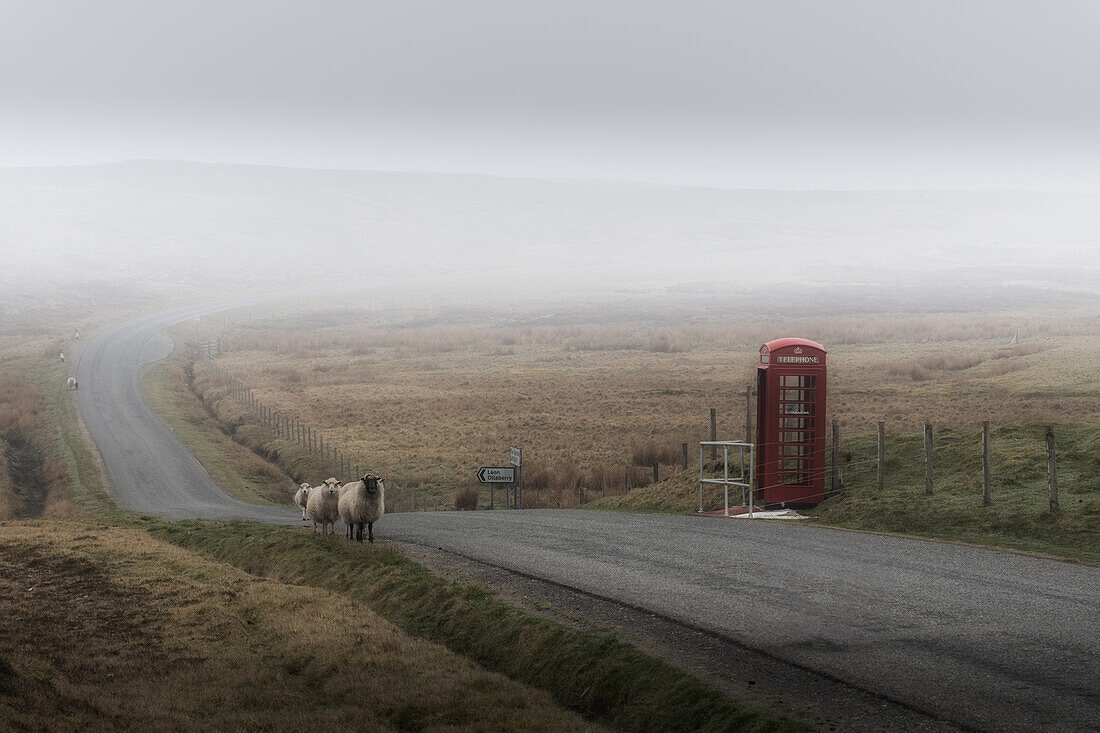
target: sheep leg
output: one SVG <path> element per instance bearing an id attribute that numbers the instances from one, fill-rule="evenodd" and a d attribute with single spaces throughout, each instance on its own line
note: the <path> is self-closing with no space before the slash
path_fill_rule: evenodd
<path id="1" fill-rule="evenodd" d="M 356 526 L 356 541 L 361 542 L 363 541 L 363 527 L 364 527 L 363 523 L 358 523 Z"/>
<path id="2" fill-rule="evenodd" d="M 368 522 L 368 536 L 369 534 L 368 540 L 370 543 L 374 543 L 373 526 L 373 522 Z"/>

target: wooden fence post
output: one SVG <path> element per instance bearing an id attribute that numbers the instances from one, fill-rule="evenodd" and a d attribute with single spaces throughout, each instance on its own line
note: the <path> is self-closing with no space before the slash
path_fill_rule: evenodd
<path id="1" fill-rule="evenodd" d="M 924 438 L 925 444 L 925 461 L 926 465 L 925 478 L 925 493 L 930 496 L 934 494 L 933 451 L 933 434 L 932 425 L 926 421 L 924 426 L 925 434 Z"/>
<path id="2" fill-rule="evenodd" d="M 684 442 L 682 445 L 682 458 L 683 470 L 687 471 L 688 467 L 688 443 Z"/>
<path id="3" fill-rule="evenodd" d="M 884 490 L 885 468 L 884 464 L 885 460 L 885 452 L 884 448 L 885 436 L 885 421 L 878 421 L 878 428 L 877 477 L 878 489 L 880 492 Z"/>
<path id="4" fill-rule="evenodd" d="M 625 481 L 626 492 L 630 492 L 632 488 L 631 483 L 631 474 L 627 472 L 626 476 Z"/>
<path id="5" fill-rule="evenodd" d="M 1046 431 L 1046 440 L 1048 464 L 1048 475 L 1050 510 L 1053 513 L 1059 513 L 1059 507 L 1057 478 L 1056 455 L 1054 429 L 1053 426 L 1047 426 Z"/>
<path id="6" fill-rule="evenodd" d="M 834 418 L 831 423 L 832 443 L 832 458 L 830 488 L 833 494 L 839 492 L 839 429 L 837 420 Z"/>
<path id="7" fill-rule="evenodd" d="M 991 474 L 990 457 L 990 421 L 987 420 L 982 422 L 982 461 L 983 505 L 987 506 L 991 504 L 991 497 L 990 478 Z"/>
<path id="8" fill-rule="evenodd" d="M 710 408 L 710 442 L 717 442 L 716 415 L 716 408 Z M 717 446 L 711 445 L 711 460 L 713 461 L 717 459 Z"/>
<path id="9" fill-rule="evenodd" d="M 659 464 L 656 460 L 653 465 L 653 482 L 658 484 L 659 480 Z"/>

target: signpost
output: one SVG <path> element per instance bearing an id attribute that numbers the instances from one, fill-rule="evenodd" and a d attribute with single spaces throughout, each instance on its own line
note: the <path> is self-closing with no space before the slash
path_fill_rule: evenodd
<path id="1" fill-rule="evenodd" d="M 495 484 L 500 483 L 505 484 L 505 508 L 522 508 L 522 449 L 514 446 L 510 448 L 510 466 L 486 466 L 480 467 L 476 475 L 479 482 L 490 485 L 490 509 L 495 508 Z M 511 507 L 509 507 L 508 487 L 509 483 L 513 487 Z"/>
<path id="2" fill-rule="evenodd" d="M 516 469 L 510 465 L 505 467 L 481 467 L 477 473 L 478 482 L 490 484 L 490 509 L 495 508 L 495 485 L 498 483 L 511 484 L 515 484 L 515 475 Z M 508 494 L 506 486 L 506 509 L 508 505 L 507 499 Z"/>
<path id="3" fill-rule="evenodd" d="M 515 508 L 522 509 L 522 447 L 512 446 L 510 449 L 510 463 L 516 468 L 516 479 L 514 493 L 514 500 Z"/>

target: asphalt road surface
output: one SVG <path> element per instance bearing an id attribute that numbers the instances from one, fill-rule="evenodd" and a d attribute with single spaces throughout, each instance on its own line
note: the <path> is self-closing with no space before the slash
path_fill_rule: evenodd
<path id="1" fill-rule="evenodd" d="M 379 536 L 429 546 L 586 592 L 716 634 L 784 662 L 825 675 L 938 720 L 980 730 L 1100 730 L 1100 569 L 1046 559 L 954 545 L 761 521 L 574 511 L 447 512 L 387 515 L 375 530 Z M 193 517 L 301 524 L 297 510 L 248 505 L 226 495 L 146 403 L 139 386 L 142 370 L 171 352 L 165 328 L 198 312 L 222 309 L 229 302 L 144 316 L 107 330 L 84 344 L 76 371 L 80 412 L 101 454 L 115 496 L 127 507 L 172 519 Z"/>

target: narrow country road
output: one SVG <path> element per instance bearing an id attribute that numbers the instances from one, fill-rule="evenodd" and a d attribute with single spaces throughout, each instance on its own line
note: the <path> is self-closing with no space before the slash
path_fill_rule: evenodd
<path id="1" fill-rule="evenodd" d="M 597 512 L 540 510 L 519 512 L 448 512 L 387 515 L 376 530 L 380 537 L 425 545 L 563 585 L 674 620 L 845 683 L 937 720 L 979 730 L 1100 730 L 1100 569 L 1051 560 L 946 544 L 775 523 Z M 127 507 L 172 519 L 193 517 L 301 524 L 295 510 L 248 505 L 226 495 L 146 403 L 140 388 L 141 371 L 171 351 L 164 328 L 193 314 L 245 303 L 241 300 L 139 317 L 104 332 L 85 343 L 77 368 L 80 412 L 101 454 L 115 496 Z"/>

